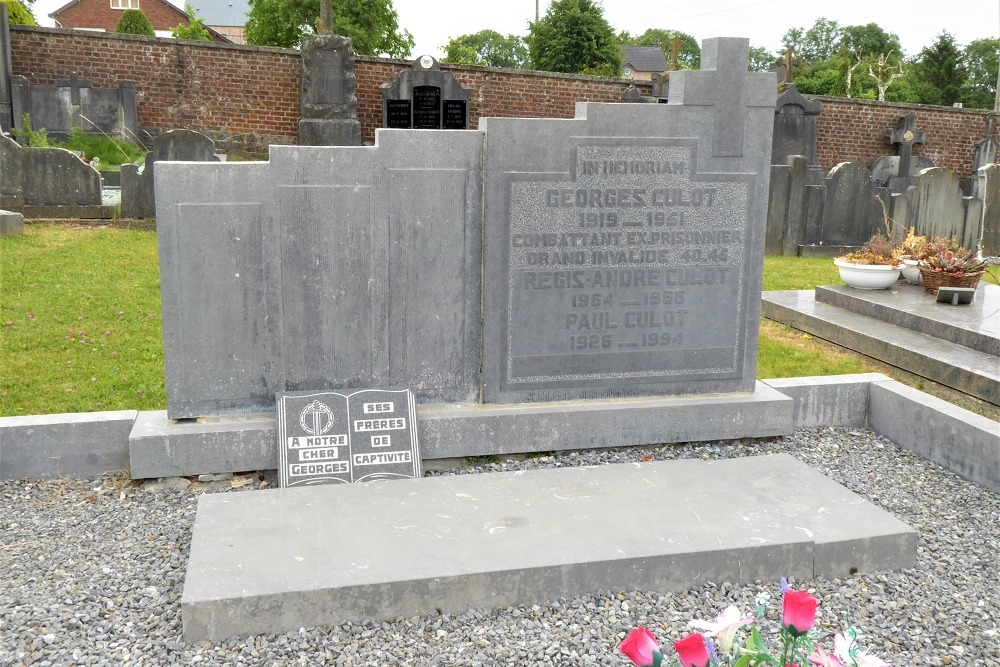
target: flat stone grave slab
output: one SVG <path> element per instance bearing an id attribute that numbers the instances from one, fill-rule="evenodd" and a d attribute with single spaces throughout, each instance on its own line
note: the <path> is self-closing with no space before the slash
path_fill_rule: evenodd
<path id="1" fill-rule="evenodd" d="M 902 522 L 787 454 L 715 461 L 688 460 L 436 477 L 352 485 L 322 486 L 200 496 L 182 602 L 183 629 L 186 641 L 218 640 L 235 635 L 284 631 L 311 626 L 537 603 L 599 590 L 681 591 L 705 581 L 743 582 L 788 577 L 846 576 L 850 573 L 913 566 L 918 534 Z"/>

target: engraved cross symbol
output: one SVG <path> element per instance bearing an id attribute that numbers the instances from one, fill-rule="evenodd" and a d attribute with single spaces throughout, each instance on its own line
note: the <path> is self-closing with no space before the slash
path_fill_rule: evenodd
<path id="1" fill-rule="evenodd" d="M 774 88 L 751 84 L 756 74 L 748 72 L 749 39 L 713 38 L 704 41 L 701 58 L 701 71 L 683 70 L 671 75 L 670 103 L 691 106 L 711 107 L 714 119 L 712 155 L 718 157 L 743 156 L 744 124 L 747 107 L 775 107 Z"/>
<path id="2" fill-rule="evenodd" d="M 886 136 L 887 142 L 892 145 L 897 145 L 900 158 L 898 176 L 906 178 L 910 175 L 912 152 L 912 146 L 925 142 L 925 131 L 916 129 L 915 114 L 905 114 L 898 119 L 896 129 L 889 132 Z"/>

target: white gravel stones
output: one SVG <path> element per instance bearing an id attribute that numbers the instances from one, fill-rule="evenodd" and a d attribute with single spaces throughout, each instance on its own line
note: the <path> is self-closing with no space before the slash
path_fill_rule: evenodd
<path id="1" fill-rule="evenodd" d="M 239 485 L 215 481 L 150 492 L 128 488 L 123 496 L 112 481 L 0 482 L 0 667 L 64 665 L 463 665 L 627 665 L 616 646 L 632 627 L 645 624 L 664 643 L 685 633 L 689 619 L 713 617 L 730 603 L 749 611 L 760 590 L 777 595 L 777 581 L 737 587 L 726 582 L 706 582 L 679 596 L 648 591 L 606 591 L 531 607 L 468 611 L 463 614 L 301 629 L 290 633 L 186 644 L 181 639 L 180 600 L 197 492 L 251 492 L 261 486 L 260 478 L 241 477 Z M 819 597 L 818 632 L 827 640 L 848 620 L 861 631 L 864 646 L 898 667 L 949 665 L 1000 666 L 1000 495 L 959 478 L 869 432 L 828 428 L 800 431 L 787 438 L 578 452 L 522 457 L 512 461 L 480 460 L 427 473 L 437 475 L 690 457 L 710 459 L 786 451 L 896 515 L 920 532 L 917 568 L 848 578 L 792 582 Z M 643 508 L 623 507 L 621 512 L 641 512 Z"/>

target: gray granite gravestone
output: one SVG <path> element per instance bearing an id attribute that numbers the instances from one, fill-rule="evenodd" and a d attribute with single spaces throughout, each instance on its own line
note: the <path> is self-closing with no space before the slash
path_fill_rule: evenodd
<path id="1" fill-rule="evenodd" d="M 472 88 L 459 83 L 450 72 L 441 70 L 437 60 L 430 56 L 425 55 L 414 60 L 411 69 L 401 71 L 392 81 L 381 85 L 380 90 L 383 100 L 383 120 L 382 127 L 396 129 L 467 129 L 469 122 L 469 95 Z"/>
<path id="2" fill-rule="evenodd" d="M 977 190 L 983 203 L 982 224 L 982 251 L 985 256 L 994 257 L 1000 257 L 1000 164 L 995 163 L 980 168 L 978 175 L 979 179 Z"/>
<path id="3" fill-rule="evenodd" d="M 747 72 L 747 39 L 706 39 L 700 71 L 673 71 L 668 105 L 585 105 L 574 120 L 487 119 L 486 200 L 484 235 L 484 398 L 491 403 L 660 394 L 749 391 L 753 389 L 768 177 L 775 92 L 770 74 Z"/>
<path id="4" fill-rule="evenodd" d="M 421 439 L 433 457 L 522 450 L 526 447 L 594 447 L 712 437 L 738 430 L 740 437 L 780 433 L 788 400 L 754 382 L 775 89 L 769 74 L 747 72 L 748 39 L 706 40 L 701 71 L 675 72 L 670 104 L 580 104 L 576 119 L 491 119 L 472 132 L 379 131 L 373 147 L 272 147 L 268 163 L 162 163 L 156 184 L 168 417 L 175 419 L 273 410 L 275 394 L 287 391 L 340 391 L 376 386 L 410 386 L 421 408 Z M 436 91 L 423 91 L 408 100 L 428 118 L 435 113 Z M 669 404 L 675 415 L 669 426 L 660 413 Z M 598 398 L 519 406 L 529 401 Z M 411 75 L 414 88 L 432 84 Z"/>
<path id="5" fill-rule="evenodd" d="M 861 246 L 875 233 L 884 230 L 881 208 L 877 199 L 874 185 L 867 169 L 859 163 L 842 163 L 835 166 L 828 175 L 826 181 L 826 192 L 819 243 L 831 246 Z M 807 242 L 817 242 L 810 238 Z"/>
<path id="6" fill-rule="evenodd" d="M 303 41 L 301 49 L 302 69 L 301 94 L 301 116 L 298 129 L 298 145 L 337 146 L 361 145 L 361 127 L 357 117 L 356 81 L 354 69 L 354 56 L 351 39 L 328 33 L 307 36 Z"/>
<path id="7" fill-rule="evenodd" d="M 787 86 L 778 98 L 775 110 L 771 165 L 784 165 L 792 154 L 806 156 L 809 165 L 818 165 L 817 148 L 817 119 L 823 107 L 820 102 L 803 97 L 793 82 Z"/>
<path id="8" fill-rule="evenodd" d="M 275 392 L 408 385 L 422 401 L 473 402 L 478 395 L 480 242 L 482 133 L 474 132 L 412 132 L 383 133 L 376 147 L 272 147 L 269 163 L 162 163 L 157 167 L 156 190 L 168 412 L 171 418 L 273 410 Z"/>
<path id="9" fill-rule="evenodd" d="M 280 393 L 277 399 L 279 464 L 279 479 L 281 487 L 304 486 L 328 483 L 344 483 L 420 477 L 420 455 L 416 430 L 416 410 L 413 394 L 407 390 L 362 390 L 347 394 L 336 392 L 306 392 Z"/>
<path id="10" fill-rule="evenodd" d="M 123 218 L 155 218 L 154 174 L 157 162 L 172 161 L 216 162 L 220 159 L 215 154 L 214 142 L 205 135 L 191 130 L 182 129 L 166 131 L 154 138 L 152 150 L 147 154 L 141 172 L 136 164 L 124 164 L 121 168 L 121 213 Z"/>

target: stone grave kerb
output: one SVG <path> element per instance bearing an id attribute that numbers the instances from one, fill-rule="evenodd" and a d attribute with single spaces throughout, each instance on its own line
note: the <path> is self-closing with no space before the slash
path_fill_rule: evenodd
<path id="1" fill-rule="evenodd" d="M 714 125 L 712 155 L 716 157 L 738 157 L 744 154 L 744 116 L 746 107 L 766 107 L 774 109 L 776 91 L 749 83 L 761 74 L 748 72 L 749 38 L 710 38 L 703 41 L 701 58 L 702 70 L 681 70 L 671 74 L 670 105 L 713 107 Z"/>

